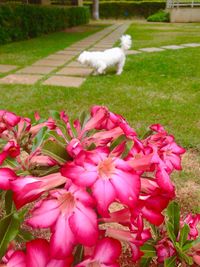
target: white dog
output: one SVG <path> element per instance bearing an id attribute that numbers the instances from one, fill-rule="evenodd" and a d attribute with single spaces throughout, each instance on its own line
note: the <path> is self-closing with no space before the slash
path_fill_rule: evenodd
<path id="1" fill-rule="evenodd" d="M 125 62 L 126 57 L 125 55 L 125 51 L 131 48 L 132 43 L 131 36 L 129 35 L 124 35 L 120 38 L 121 42 L 121 47 L 117 47 L 105 50 L 106 51 L 96 51 L 92 52 L 86 51 L 82 52 L 78 58 L 78 62 L 85 65 L 89 66 L 95 69 L 95 74 L 105 74 L 106 69 L 109 67 L 116 66 L 117 70 L 116 74 L 119 75 L 122 73 Z"/>

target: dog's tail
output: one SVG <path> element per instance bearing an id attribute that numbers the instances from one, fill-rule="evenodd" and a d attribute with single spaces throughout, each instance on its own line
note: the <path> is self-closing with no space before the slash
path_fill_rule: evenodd
<path id="1" fill-rule="evenodd" d="M 132 45 L 132 40 L 130 35 L 124 35 L 120 38 L 121 42 L 121 47 L 124 51 L 130 49 Z"/>

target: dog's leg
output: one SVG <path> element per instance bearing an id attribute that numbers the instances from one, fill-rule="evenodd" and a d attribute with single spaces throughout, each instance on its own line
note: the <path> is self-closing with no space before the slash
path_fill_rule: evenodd
<path id="1" fill-rule="evenodd" d="M 106 66 L 107 65 L 103 62 L 102 61 L 97 70 L 98 74 L 105 74 Z"/>
<path id="2" fill-rule="evenodd" d="M 122 75 L 120 74 L 122 73 L 125 62 L 125 58 L 124 58 L 118 63 L 117 67 L 117 71 L 116 74 L 118 75 Z"/>

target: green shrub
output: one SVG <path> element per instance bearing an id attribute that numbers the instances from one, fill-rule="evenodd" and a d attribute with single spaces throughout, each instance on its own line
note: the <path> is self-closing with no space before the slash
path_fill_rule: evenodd
<path id="1" fill-rule="evenodd" d="M 35 5 L 15 4 L 0 4 L 0 42 L 1 44 L 13 41 L 26 39 L 38 36 L 42 34 L 53 32 L 77 25 L 84 24 L 88 23 L 89 19 L 89 9 L 86 7 L 56 7 Z"/>
<path id="2" fill-rule="evenodd" d="M 147 19 L 147 21 L 152 22 L 169 22 L 170 20 L 169 16 L 169 12 L 163 11 L 165 10 L 162 10 L 158 11 L 158 12 L 154 14 L 149 16 Z"/>
<path id="3" fill-rule="evenodd" d="M 100 2 L 100 17 L 103 18 L 116 18 L 114 19 L 123 18 L 128 18 L 137 16 L 141 17 L 145 17 L 145 18 L 161 9 L 165 8 L 166 3 L 164 2 L 158 2 L 154 1 L 154 2 L 149 1 L 141 2 L 137 1 L 131 2 L 125 1 L 127 2 Z M 87 4 L 92 8 L 92 4 Z"/>

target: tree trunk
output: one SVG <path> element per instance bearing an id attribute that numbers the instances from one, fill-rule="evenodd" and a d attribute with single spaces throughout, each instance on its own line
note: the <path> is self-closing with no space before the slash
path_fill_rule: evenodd
<path id="1" fill-rule="evenodd" d="M 99 20 L 99 0 L 93 0 L 93 7 L 92 16 L 94 20 Z"/>

